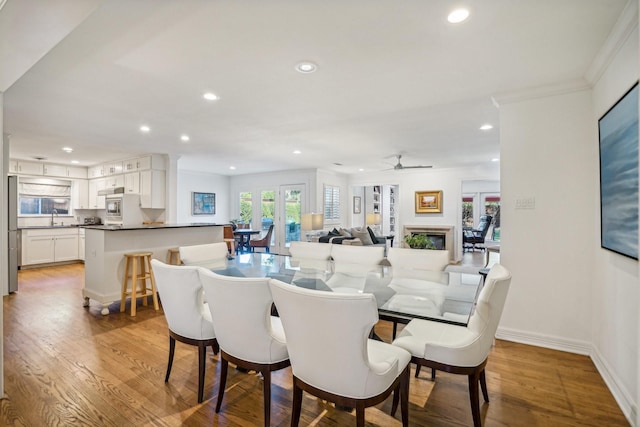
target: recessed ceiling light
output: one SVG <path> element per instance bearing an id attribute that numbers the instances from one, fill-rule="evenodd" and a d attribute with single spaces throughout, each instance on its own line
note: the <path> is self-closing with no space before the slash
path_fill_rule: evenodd
<path id="1" fill-rule="evenodd" d="M 71 163 L 74 164 L 79 164 L 80 162 L 76 160 L 72 160 Z"/>
<path id="2" fill-rule="evenodd" d="M 293 154 L 301 154 L 301 151 L 299 150 L 295 150 L 294 149 Z"/>
<path id="3" fill-rule="evenodd" d="M 219 97 L 215 94 L 211 92 L 206 92 L 208 93 L 204 93 L 203 98 L 207 100 L 212 101 L 219 100 Z"/>
<path id="4" fill-rule="evenodd" d="M 491 161 L 494 162 L 498 162 L 501 160 L 498 158 L 492 158 Z"/>
<path id="5" fill-rule="evenodd" d="M 363 172 L 365 170 L 363 168 L 359 168 L 358 170 L 359 172 Z"/>
<path id="6" fill-rule="evenodd" d="M 73 152 L 73 148 L 69 147 L 64 147 L 61 149 L 67 153 L 71 153 Z"/>
<path id="7" fill-rule="evenodd" d="M 469 10 L 467 9 L 462 8 L 452 11 L 448 16 L 448 22 L 453 23 L 460 23 L 464 21 L 468 18 L 469 14 Z"/>
<path id="8" fill-rule="evenodd" d="M 186 142 L 187 142 L 191 139 L 190 138 L 188 135 L 184 135 L 184 134 L 180 136 L 181 141 Z"/>
<path id="9" fill-rule="evenodd" d="M 317 65 L 311 62 L 306 61 L 298 63 L 295 67 L 295 68 L 298 72 L 307 74 L 308 73 L 312 73 L 316 71 L 317 69 Z"/>
<path id="10" fill-rule="evenodd" d="M 480 127 L 480 130 L 489 130 L 493 128 L 494 127 L 490 124 L 485 124 Z"/>
<path id="11" fill-rule="evenodd" d="M 229 169 L 232 170 L 236 170 L 236 167 L 234 166 L 230 166 Z"/>
<path id="12" fill-rule="evenodd" d="M 146 125 L 143 125 L 139 127 L 140 131 L 145 133 L 150 132 L 150 127 Z"/>

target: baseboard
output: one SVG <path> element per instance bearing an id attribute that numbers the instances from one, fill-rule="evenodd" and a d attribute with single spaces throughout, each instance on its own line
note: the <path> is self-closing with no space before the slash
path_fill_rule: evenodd
<path id="1" fill-rule="evenodd" d="M 568 352 L 590 356 L 592 351 L 592 347 L 591 343 L 584 341 L 574 340 L 546 335 L 510 329 L 504 328 L 497 328 L 496 338 L 519 343 Z"/>
<path id="2" fill-rule="evenodd" d="M 590 343 L 585 341 L 573 340 L 528 332 L 504 328 L 498 328 L 496 338 L 508 341 L 573 353 L 589 356 L 593 362 L 600 375 L 632 427 L 640 427 L 636 425 L 637 408 L 631 396 L 628 391 L 618 379 L 598 350 Z"/>
<path id="3" fill-rule="evenodd" d="M 597 348 L 594 347 L 591 356 L 591 358 L 601 376 L 617 402 L 631 426 L 636 427 L 637 413 L 637 407 L 630 394 L 624 387 L 615 374 L 610 368 L 609 365 L 599 352 Z"/>

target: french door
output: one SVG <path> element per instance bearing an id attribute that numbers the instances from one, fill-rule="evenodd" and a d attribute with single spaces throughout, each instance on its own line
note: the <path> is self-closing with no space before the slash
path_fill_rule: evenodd
<path id="1" fill-rule="evenodd" d="M 275 239 L 273 252 L 280 254 L 288 255 L 291 241 L 300 241 L 300 232 L 301 216 L 303 208 L 305 205 L 306 189 L 304 184 L 295 184 L 293 185 L 283 185 L 279 187 L 276 203 L 276 214 L 274 220 L 274 233 Z"/>

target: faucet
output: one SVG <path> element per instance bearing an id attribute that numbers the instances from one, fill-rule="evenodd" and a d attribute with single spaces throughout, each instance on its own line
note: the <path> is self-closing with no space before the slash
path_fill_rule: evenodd
<path id="1" fill-rule="evenodd" d="M 51 224 L 49 225 L 54 226 L 55 224 L 54 219 L 54 215 L 57 216 L 58 216 L 58 213 L 56 209 L 53 209 L 51 213 Z"/>

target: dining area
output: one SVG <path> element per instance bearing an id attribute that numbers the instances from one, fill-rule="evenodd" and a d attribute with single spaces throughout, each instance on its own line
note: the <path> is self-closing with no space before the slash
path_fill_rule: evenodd
<path id="1" fill-rule="evenodd" d="M 468 394 L 474 427 L 482 426 L 479 402 L 480 389 L 485 402 L 489 401 L 484 370 L 510 280 L 510 273 L 500 265 L 495 266 L 485 279 L 482 275 L 445 271 L 448 254 L 425 250 L 417 263 L 392 265 L 385 257 L 383 248 L 342 246 L 294 241 L 290 248 L 291 256 L 255 252 L 239 253 L 232 259 L 227 258 L 224 243 L 179 248 L 184 265 L 176 266 L 153 260 L 152 264 L 168 325 L 170 347 L 165 382 L 169 383 L 177 341 L 198 347 L 198 404 L 204 401 L 207 346 L 211 348 L 220 365 L 215 411 L 222 412 L 230 362 L 241 373 L 257 372 L 262 379 L 262 418 L 265 426 L 271 425 L 272 373 L 285 369 L 291 370 L 292 391 L 291 426 L 299 425 L 306 395 L 332 403 L 336 409 L 355 413 L 356 426 L 365 426 L 365 409 L 391 401 L 388 414 L 403 425 L 410 425 L 409 403 L 412 363 L 417 377 L 422 366 L 431 368 L 431 380 L 435 379 L 436 370 L 468 376 Z M 392 339 L 384 340 L 374 331 L 381 318 L 392 321 Z M 389 259 L 415 258 L 416 252 L 410 249 L 390 248 Z M 433 354 L 424 351 L 427 342 L 434 350 Z M 192 257 L 195 248 L 201 251 L 200 257 Z M 397 334 L 398 324 L 406 326 Z"/>
<path id="2" fill-rule="evenodd" d="M 92 302 L 85 308 L 76 303 L 83 287 L 84 268 L 81 263 L 19 271 L 20 291 L 4 298 L 5 334 L 4 358 L 8 373 L 5 378 L 6 399 L 0 400 L 0 425 L 62 425 L 77 424 L 115 426 L 248 426 L 263 425 L 264 378 L 258 371 L 239 369 L 230 361 L 220 411 L 216 413 L 222 358 L 207 345 L 205 355 L 205 373 L 203 383 L 203 401 L 198 404 L 198 375 L 199 353 L 195 346 L 176 343 L 170 379 L 165 383 L 169 349 L 166 301 L 160 296 L 161 310 L 140 307 L 135 317 L 120 312 L 120 302 L 109 304 L 109 316 L 101 315 L 102 305 Z M 624 426 L 628 423 L 588 357 L 496 339 L 485 366 L 489 404 L 482 403 L 480 409 L 483 425 L 545 425 Z M 473 425 L 468 392 L 468 376 L 438 371 L 434 381 L 425 369 L 415 378 L 416 364 L 410 363 L 408 410 L 410 426 L 434 426 Z M 305 392 L 302 398 L 300 424 L 322 427 L 356 424 L 356 411 L 340 407 Z M 290 366 L 271 372 L 271 425 L 290 425 L 293 405 L 293 372 Z M 400 410 L 391 416 L 393 401 L 391 397 L 365 410 L 366 426 L 402 426 Z M 243 254 L 221 267 L 233 275 L 233 268 L 277 271 L 269 257 L 262 254 L 247 256 Z M 373 327 L 374 333 L 386 343 L 393 343 L 393 322 L 379 319 Z M 400 337 L 406 325 L 399 322 L 396 333 Z M 312 273 L 305 268 L 316 261 L 304 262 L 304 273 Z"/>

